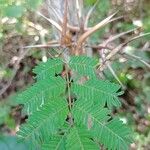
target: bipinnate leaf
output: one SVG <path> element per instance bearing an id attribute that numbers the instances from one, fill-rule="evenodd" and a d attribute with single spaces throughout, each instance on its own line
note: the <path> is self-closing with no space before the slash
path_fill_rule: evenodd
<path id="1" fill-rule="evenodd" d="M 39 111 L 35 112 L 34 113 L 34 114 L 29 117 L 26 124 L 22 125 L 18 133 L 17 134 L 21 139 L 34 142 L 34 141 L 38 141 L 42 142 L 47 141 L 47 137 L 48 139 L 50 134 L 51 135 L 56 134 L 60 126 L 61 128 L 65 122 L 65 120 L 67 117 L 68 111 L 68 107 L 65 99 L 63 99 L 59 98 L 59 99 L 52 100 L 41 108 Z"/>
<path id="2" fill-rule="evenodd" d="M 87 130 L 81 127 L 74 126 L 70 131 L 71 132 L 67 135 L 66 146 L 66 150 L 100 150 L 100 148 L 91 138 L 91 136 Z"/>
<path id="3" fill-rule="evenodd" d="M 105 106 L 107 104 L 108 107 L 110 108 L 114 106 L 116 107 L 120 107 L 121 105 L 121 104 L 118 98 L 118 95 L 120 95 L 120 92 L 117 91 L 120 89 L 120 86 L 116 84 L 107 81 L 96 79 L 89 79 L 89 80 L 83 83 L 73 83 L 73 91 L 77 96 L 78 97 L 82 97 L 84 101 L 84 98 L 89 101 L 90 100 L 91 102 L 91 99 L 94 103 L 98 103 L 102 106 Z"/>
<path id="4" fill-rule="evenodd" d="M 99 107 L 99 105 L 93 105 L 91 102 L 80 99 L 75 105 L 73 109 L 73 113 L 75 121 L 78 125 L 83 125 L 91 132 L 94 137 L 94 139 L 98 140 L 101 143 L 109 150 L 127 150 L 131 141 L 131 130 L 127 128 L 125 124 L 124 124 L 118 119 L 117 118 L 113 119 L 110 118 L 110 111 L 106 108 Z M 108 120 L 112 119 L 111 120 L 111 121 Z"/>
<path id="5" fill-rule="evenodd" d="M 38 110 L 46 103 L 51 99 L 55 99 L 55 98 L 60 96 L 61 94 L 65 93 L 65 80 L 60 77 L 53 77 L 43 80 L 39 81 L 32 86 L 30 87 L 25 91 L 21 93 L 17 96 L 16 101 L 21 104 L 24 104 L 24 109 L 28 114 L 33 113 L 33 112 Z"/>
<path id="6" fill-rule="evenodd" d="M 128 150 L 131 139 L 131 130 L 127 128 L 127 125 L 122 123 L 119 118 L 113 117 L 112 118 L 111 111 L 114 107 L 120 107 L 121 103 L 118 97 L 123 92 L 119 92 L 120 86 L 111 82 L 98 79 L 95 70 L 98 62 L 94 58 L 90 58 L 85 56 L 74 56 L 70 58 L 69 64 L 63 63 L 62 59 L 58 58 L 54 59 L 49 59 L 46 63 L 42 63 L 34 69 L 34 72 L 37 76 L 37 83 L 34 84 L 24 92 L 18 95 L 17 98 L 18 103 L 24 105 L 24 109 L 30 117 L 24 125 L 21 125 L 19 132 L 17 134 L 21 139 L 31 143 L 31 149 L 36 150 L 40 149 L 45 150 L 100 150 L 101 146 L 109 150 Z M 67 67 L 64 74 L 61 72 Z"/>
<path id="7" fill-rule="evenodd" d="M 59 58 L 56 58 L 52 59 L 48 59 L 47 62 L 42 62 L 37 66 L 33 69 L 33 73 L 37 74 L 36 75 L 37 80 L 41 80 L 46 79 L 52 77 L 53 77 L 57 74 L 61 73 L 61 72 L 63 69 L 63 61 Z"/>
<path id="8" fill-rule="evenodd" d="M 96 59 L 84 56 L 72 56 L 70 59 L 69 65 L 70 67 L 73 71 L 75 73 L 79 76 L 85 76 L 89 77 L 93 78 L 91 77 L 96 77 L 96 66 L 98 63 L 98 61 Z"/>

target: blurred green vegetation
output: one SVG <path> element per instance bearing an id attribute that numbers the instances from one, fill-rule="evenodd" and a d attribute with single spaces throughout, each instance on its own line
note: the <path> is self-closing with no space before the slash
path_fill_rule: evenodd
<path id="1" fill-rule="evenodd" d="M 150 69 L 143 63 L 137 59 L 133 58 L 132 55 L 135 55 L 141 59 L 145 62 L 150 63 L 150 46 L 143 50 L 145 43 L 150 44 L 150 37 L 146 36 L 129 44 L 126 50 L 131 56 L 125 59 L 120 57 L 111 64 L 111 66 L 118 78 L 125 87 L 125 94 L 121 98 L 123 102 L 123 108 L 119 111 L 121 119 L 122 117 L 131 127 L 135 132 L 135 141 L 131 147 L 131 149 L 144 150 L 148 150 L 150 143 Z M 14 36 L 18 35 L 21 36 L 20 41 L 28 44 L 39 43 L 35 39 L 41 37 L 36 36 L 38 31 L 32 28 L 27 25 L 28 24 L 32 25 L 32 21 L 40 28 L 42 27 L 50 33 L 51 33 L 51 30 L 44 21 L 42 21 L 36 16 L 35 11 L 40 8 L 41 9 L 42 0 L 0 0 L 0 70 L 0 82 L 5 81 L 13 76 L 13 72 L 11 67 L 5 67 L 8 62 L 10 61 L 10 57 L 16 54 L 16 52 L 11 53 L 12 47 L 14 47 L 13 43 Z M 14 116 L 14 109 L 17 108 L 17 105 L 12 97 L 16 94 L 19 89 L 24 87 L 33 82 L 32 78 L 33 74 L 31 73 L 32 67 L 36 65 L 40 61 L 43 54 L 41 51 L 31 51 L 27 57 L 22 63 L 22 66 L 14 82 L 17 82 L 12 89 L 12 91 L 10 90 L 3 96 L 1 96 L 0 103 L 0 135 L 1 133 L 0 142 L 0 149 L 7 150 L 13 150 L 14 147 L 19 150 L 23 150 L 27 148 L 22 144 L 17 144 L 16 137 L 9 136 L 15 133 L 18 124 L 18 120 Z M 150 32 L 150 10 L 149 8 L 150 4 L 150 0 L 143 0 L 141 8 L 134 10 L 135 16 L 126 16 L 123 5 L 119 6 L 116 4 L 115 6 L 111 4 L 110 0 L 101 0 L 96 6 L 90 20 L 89 27 L 94 25 L 107 16 L 109 12 L 113 12 L 117 7 L 120 11 L 119 15 L 124 16 L 125 20 L 120 20 L 112 24 L 107 25 L 107 26 L 90 37 L 90 43 L 95 44 L 101 42 L 109 36 L 110 31 L 114 34 L 130 30 L 137 26 L 132 20 L 139 20 L 142 25 L 141 29 L 143 33 Z M 112 73 L 109 69 L 105 69 L 104 75 L 107 79 L 112 81 L 118 83 L 118 82 Z M 96 0 L 85 0 L 85 5 L 87 11 L 95 4 Z M 126 35 L 124 38 L 116 40 L 116 43 L 119 43 L 133 36 L 131 35 Z M 50 39 L 49 33 L 46 36 L 46 40 Z M 18 115 L 19 118 L 21 121 L 22 115 Z M 9 42 L 10 37 L 13 37 L 10 41 Z M 27 35 L 27 40 L 25 38 Z M 6 54 L 7 47 L 8 49 Z M 15 43 L 15 45 L 19 43 Z M 31 43 L 29 42 L 34 41 Z M 18 82 L 16 81 L 21 80 Z"/>

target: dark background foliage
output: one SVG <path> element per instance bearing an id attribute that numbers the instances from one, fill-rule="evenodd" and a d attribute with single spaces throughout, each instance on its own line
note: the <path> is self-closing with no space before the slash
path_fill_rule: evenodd
<path id="1" fill-rule="evenodd" d="M 20 150 L 25 149 L 25 143 L 17 144 L 15 135 L 21 123 L 25 122 L 26 116 L 21 113 L 21 106 L 18 106 L 14 98 L 16 94 L 35 81 L 33 79 L 34 74 L 32 72 L 33 67 L 41 61 L 56 55 L 56 51 L 50 48 L 37 48 L 23 49 L 24 46 L 49 43 L 53 38 L 51 25 L 44 19 L 37 15 L 36 11 L 39 10 L 46 15 L 48 14 L 45 4 L 42 0 L 29 0 L 25 1 L 21 0 L 0 0 L 0 76 L 0 149 L 7 150 L 13 150 L 15 146 Z M 103 73 L 104 77 L 105 78 L 113 82 L 119 83 L 122 85 L 125 92 L 121 98 L 122 108 L 118 110 L 120 118 L 134 130 L 134 141 L 130 149 L 148 150 L 150 143 L 150 64 L 150 36 L 146 36 L 137 40 L 136 40 L 125 46 L 125 55 L 119 54 L 111 63 L 111 68 L 106 68 Z M 89 26 L 93 26 L 112 12 L 119 10 L 118 16 L 122 16 L 122 19 L 116 21 L 99 30 L 90 37 L 89 43 L 93 45 L 100 43 L 113 35 L 133 29 L 135 26 L 140 28 L 134 32 L 137 36 L 140 32 L 145 33 L 150 32 L 150 0 L 100 0 L 94 10 L 90 19 Z M 133 32 L 125 35 L 114 42 L 110 42 L 110 47 L 121 43 L 133 37 Z M 85 13 L 95 4 L 96 0 L 85 0 Z M 97 58 L 97 52 L 95 48 L 93 48 L 94 54 Z"/>

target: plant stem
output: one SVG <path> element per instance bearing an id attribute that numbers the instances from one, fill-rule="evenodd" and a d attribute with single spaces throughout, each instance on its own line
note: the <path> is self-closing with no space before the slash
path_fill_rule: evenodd
<path id="1" fill-rule="evenodd" d="M 67 64 L 66 66 L 66 77 L 67 81 L 68 95 L 69 109 L 70 110 L 69 115 L 69 122 L 72 126 L 73 124 L 73 120 L 71 112 L 72 105 L 71 107 L 72 104 L 71 99 L 70 84 L 69 86 L 70 83 L 69 76 L 68 70 L 69 71 Z"/>
<path id="2" fill-rule="evenodd" d="M 67 83 L 68 93 L 69 107 L 70 111 L 71 109 L 71 98 L 70 87 L 69 83 L 70 83 L 69 79 L 69 75 L 67 71 L 66 70 L 67 74 L 66 72 Z"/>

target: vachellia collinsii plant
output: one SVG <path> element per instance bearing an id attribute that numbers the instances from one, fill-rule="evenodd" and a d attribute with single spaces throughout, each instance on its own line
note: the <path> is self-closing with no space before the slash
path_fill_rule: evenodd
<path id="1" fill-rule="evenodd" d="M 37 82 L 17 97 L 18 102 L 24 105 L 24 110 L 29 116 L 27 122 L 21 126 L 17 136 L 22 139 L 31 143 L 31 148 L 35 149 L 52 150 L 57 149 L 80 150 L 99 150 L 101 144 L 108 149 L 120 150 L 127 149 L 131 141 L 130 133 L 131 135 L 131 130 L 116 117 L 112 117 L 111 113 L 112 107 L 120 107 L 121 105 L 118 96 L 123 92 L 118 92 L 120 86 L 108 81 L 100 80 L 97 76 L 95 72 L 98 62 L 96 59 L 83 56 L 71 56 L 68 63 L 59 58 L 50 59 L 45 63 L 40 63 L 33 71 L 36 75 Z"/>
<path id="2" fill-rule="evenodd" d="M 109 23 L 121 18 L 119 17 L 114 18 L 117 12 L 114 13 L 92 27 L 88 27 L 88 22 L 91 14 L 94 9 L 96 4 L 85 14 L 82 0 L 47 0 L 47 8 L 50 18 L 44 16 L 41 12 L 37 12 L 40 16 L 44 18 L 53 25 L 54 29 L 55 41 L 53 41 L 46 47 L 54 48 L 58 53 L 55 57 L 48 59 L 46 62 L 42 62 L 32 70 L 36 75 L 36 81 L 33 85 L 17 96 L 17 101 L 24 106 L 23 110 L 28 116 L 27 121 L 19 129 L 17 134 L 20 139 L 30 143 L 30 149 L 37 150 L 97 150 L 101 149 L 116 150 L 127 150 L 132 140 L 131 134 L 132 134 L 131 130 L 116 116 L 112 115 L 112 109 L 121 107 L 121 103 L 118 97 L 122 94 L 121 87 L 120 85 L 112 83 L 106 80 L 101 79 L 101 73 L 105 67 L 111 68 L 110 67 L 108 62 L 126 45 L 130 42 L 145 35 L 140 35 L 122 43 L 117 46 L 110 51 L 108 44 L 109 43 L 126 34 L 136 31 L 137 29 L 130 30 L 111 37 L 94 47 L 95 49 L 99 49 L 99 54 L 100 58 L 98 60 L 97 56 L 93 56 L 92 45 L 89 45 L 88 38 L 94 33 Z"/>

